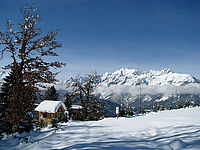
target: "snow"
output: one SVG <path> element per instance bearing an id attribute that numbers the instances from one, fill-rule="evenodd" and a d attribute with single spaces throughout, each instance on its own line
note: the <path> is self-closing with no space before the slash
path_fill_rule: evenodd
<path id="1" fill-rule="evenodd" d="M 8 73 L 4 71 L 0 71 L 0 86 L 3 82 L 3 80 L 8 74 Z"/>
<path id="2" fill-rule="evenodd" d="M 62 101 L 55 101 L 49 100 L 45 100 L 41 102 L 35 109 L 35 111 L 44 112 L 53 113 L 57 112 L 60 106 L 62 105 L 65 111 L 66 109 L 67 111 L 66 107 Z"/>
<path id="3" fill-rule="evenodd" d="M 72 109 L 82 109 L 82 106 L 80 105 L 72 105 Z"/>
<path id="4" fill-rule="evenodd" d="M 165 101 L 169 98 L 168 96 L 164 96 L 160 99 L 156 100 L 156 102 Z"/>
<path id="5" fill-rule="evenodd" d="M 155 149 L 164 150 L 189 149 L 196 150 L 200 149 L 200 120 L 199 116 L 200 112 L 200 107 L 194 107 L 196 108 L 191 108 L 167 111 L 156 113 L 150 113 L 145 115 L 126 118 L 108 118 L 98 121 L 71 121 L 67 123 L 60 124 L 60 129 L 55 132 L 55 130 L 49 127 L 46 128 L 41 131 L 37 131 L 33 132 L 29 135 L 29 143 L 19 142 L 19 140 L 10 136 L 5 137 L 0 143 L 0 149 L 6 149 L 15 150 L 19 149 L 30 150 L 69 149 L 71 150 L 84 149 L 94 149 L 99 150 L 110 149 L 114 150 L 143 149 Z"/>
<path id="6" fill-rule="evenodd" d="M 112 73 L 105 73 L 101 78 L 102 80 L 101 85 L 108 86 L 112 86 L 117 84 L 122 85 L 127 85 L 129 86 L 134 85 L 138 85 L 142 84 L 144 85 L 155 86 L 172 85 L 179 86 L 184 85 L 190 83 L 197 83 L 197 80 L 193 77 L 187 74 L 180 74 L 172 72 L 170 69 L 165 69 L 158 71 L 151 70 L 149 71 L 139 72 L 139 71 L 135 69 L 131 69 L 123 68 L 121 69 L 116 71 Z"/>
<path id="7" fill-rule="evenodd" d="M 199 80 L 188 74 L 184 74 L 176 73 L 169 69 L 165 69 L 156 71 L 155 70 L 145 71 L 141 72 L 135 69 L 122 68 L 112 73 L 106 73 L 100 76 L 100 83 L 96 86 L 95 90 L 95 94 L 104 99 L 108 99 L 114 102 L 119 103 L 125 103 L 127 102 L 132 104 L 139 99 L 140 90 L 142 96 L 148 95 L 141 100 L 147 102 L 156 100 L 153 98 L 157 95 L 160 95 L 164 96 L 161 100 L 159 96 L 158 97 L 158 101 L 166 100 L 167 101 L 172 100 L 176 94 L 189 94 L 196 95 L 200 94 L 200 84 Z M 69 86 L 76 82 L 75 79 L 72 78 L 64 83 Z M 67 89 L 69 92 L 70 90 L 68 87 Z M 83 78 L 85 77 L 81 77 L 81 79 Z M 176 91 L 177 88 L 177 93 Z"/>

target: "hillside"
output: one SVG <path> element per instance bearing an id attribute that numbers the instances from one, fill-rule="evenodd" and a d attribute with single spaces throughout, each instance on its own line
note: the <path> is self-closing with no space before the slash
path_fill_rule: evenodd
<path id="1" fill-rule="evenodd" d="M 0 143 L 0 149 L 7 149 L 14 150 L 18 149 L 31 150 L 35 149 L 39 150 L 60 149 L 68 149 L 72 150 L 85 149 L 101 149 L 99 150 L 108 149 L 116 149 L 114 150 L 122 149 L 120 150 L 129 149 L 192 149 L 196 150 L 200 149 L 200 128 L 199 130 L 200 122 L 199 116 L 200 112 L 200 107 L 194 107 L 196 108 L 191 108 L 168 111 L 165 111 L 157 113 L 152 113 L 141 116 L 137 116 L 130 118 L 108 118 L 98 121 L 87 121 L 83 122 L 75 121 L 71 121 L 67 123 L 60 124 L 60 129 L 56 132 L 51 128 L 46 128 L 41 131 L 33 132 L 28 135 L 29 141 L 30 142 L 26 143 L 21 140 L 21 144 L 18 139 L 10 136 L 4 138 Z"/>

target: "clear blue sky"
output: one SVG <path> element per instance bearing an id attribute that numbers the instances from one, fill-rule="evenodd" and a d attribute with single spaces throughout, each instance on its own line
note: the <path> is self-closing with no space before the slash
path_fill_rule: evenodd
<path id="1" fill-rule="evenodd" d="M 40 24 L 43 32 L 51 31 L 59 28 L 60 32 L 58 38 L 63 44 L 63 48 L 56 50 L 61 56 L 54 58 L 67 63 L 67 65 L 57 77 L 61 79 L 66 79 L 79 73 L 83 75 L 91 72 L 96 69 L 98 73 L 111 72 L 124 67 L 137 69 L 141 71 L 153 69 L 156 70 L 167 68 L 171 68 L 173 71 L 181 73 L 188 73 L 200 79 L 200 0 L 1 0 L 0 9 L 0 28 L 2 31 L 6 18 L 14 21 L 18 21 L 20 14 L 19 8 L 30 2 L 39 8 L 42 20 Z M 0 68 L 9 60 L 6 58 L 0 62 Z"/>

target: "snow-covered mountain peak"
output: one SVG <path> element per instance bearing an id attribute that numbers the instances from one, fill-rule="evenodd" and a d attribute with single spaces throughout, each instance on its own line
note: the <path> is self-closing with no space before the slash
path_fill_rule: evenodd
<path id="1" fill-rule="evenodd" d="M 169 68 L 166 68 L 158 71 L 152 70 L 148 71 L 144 71 L 143 74 L 151 74 L 156 75 L 169 74 L 174 72 Z"/>
<path id="2" fill-rule="evenodd" d="M 120 76 L 123 76 L 128 75 L 138 73 L 138 70 L 134 69 L 122 68 L 118 70 L 113 73 L 114 74 L 120 74 Z"/>
<path id="3" fill-rule="evenodd" d="M 101 85 L 111 87 L 109 86 L 120 85 L 125 85 L 129 86 L 136 85 L 151 85 L 155 86 L 172 85 L 179 86 L 191 83 L 199 83 L 199 81 L 190 75 L 188 74 L 183 74 L 175 73 L 170 69 L 165 69 L 158 71 L 153 70 L 141 72 L 135 69 L 131 69 L 123 68 L 121 69 L 116 71 L 112 73 L 106 73 L 101 76 Z"/>

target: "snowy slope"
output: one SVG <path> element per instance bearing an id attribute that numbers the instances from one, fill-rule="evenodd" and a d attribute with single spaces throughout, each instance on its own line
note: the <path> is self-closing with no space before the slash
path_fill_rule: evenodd
<path id="1" fill-rule="evenodd" d="M 195 108 L 190 108 L 177 110 L 167 111 L 156 113 L 152 113 L 142 116 L 137 116 L 130 118 L 107 118 L 100 121 L 71 122 L 63 124 L 60 124 L 60 128 L 56 133 L 52 128 L 47 128 L 40 132 L 33 132 L 29 137 L 29 143 L 19 143 L 18 139 L 14 139 L 11 137 L 7 137 L 0 141 L 0 149 L 5 149 L 18 150 L 16 149 L 32 150 L 67 149 L 73 150 L 84 149 L 98 149 L 102 150 L 109 149 L 115 150 L 142 149 L 155 149 L 164 150 L 189 149 L 196 150 L 200 149 L 200 120 L 199 116 L 200 112 L 200 106 Z"/>

